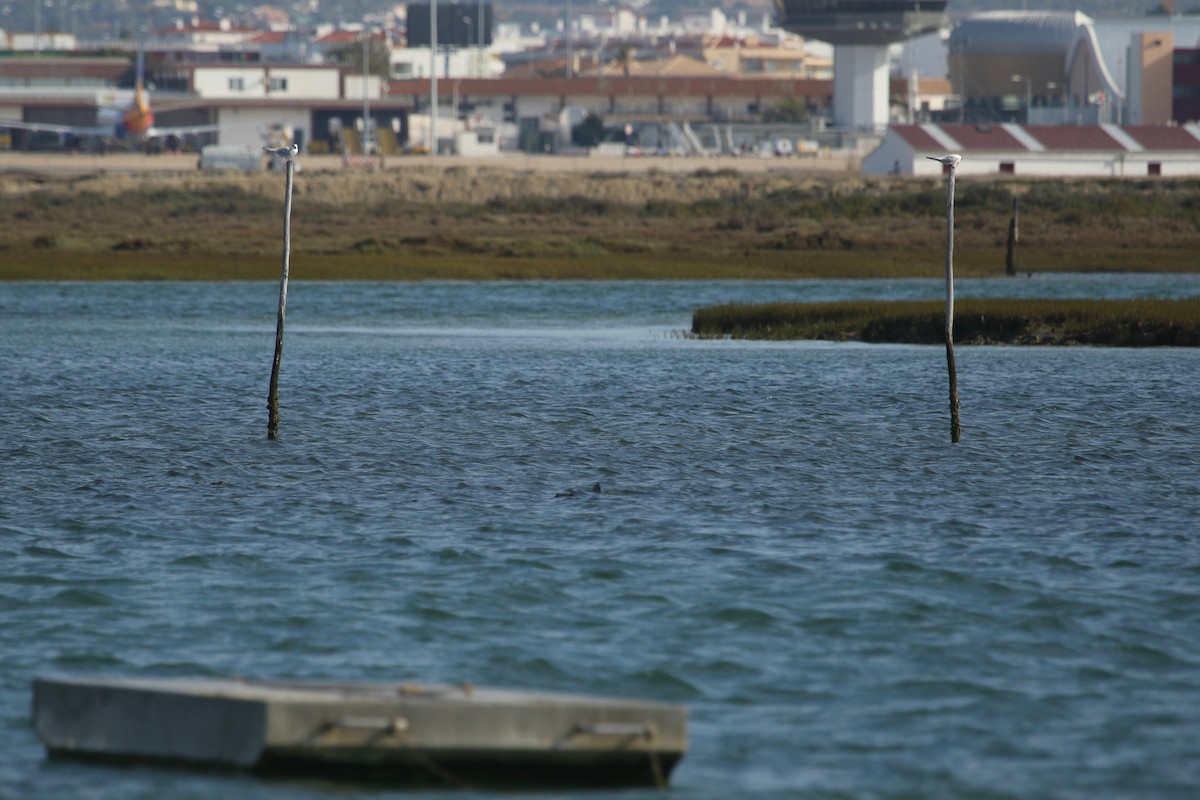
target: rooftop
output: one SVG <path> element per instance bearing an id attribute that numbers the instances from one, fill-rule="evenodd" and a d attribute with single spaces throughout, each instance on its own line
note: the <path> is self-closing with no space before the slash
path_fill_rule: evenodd
<path id="1" fill-rule="evenodd" d="M 1122 138 L 1146 150 L 1173 152 L 1200 152 L 1200 127 L 1192 125 L 1182 126 L 1151 126 L 1145 125 L 1111 126 L 1118 134 L 1110 134 L 1108 125 L 947 125 L 939 126 L 893 125 L 888 130 L 918 152 L 985 151 L 1034 152 L 1040 150 L 1047 152 L 1132 152 L 1138 148 L 1122 142 Z"/>

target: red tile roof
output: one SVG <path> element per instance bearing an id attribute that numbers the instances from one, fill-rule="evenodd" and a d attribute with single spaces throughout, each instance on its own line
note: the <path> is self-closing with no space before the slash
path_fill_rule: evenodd
<path id="1" fill-rule="evenodd" d="M 1153 150 L 1200 151 L 1200 141 L 1185 128 L 1174 126 L 1146 125 L 1123 126 L 1122 130 L 1146 149 Z"/>
<path id="2" fill-rule="evenodd" d="M 916 125 L 892 125 L 891 129 L 915 149 L 922 151 L 944 149 L 942 145 L 922 128 Z"/>
<path id="3" fill-rule="evenodd" d="M 1073 125 L 1069 126 L 1035 125 L 1021 128 L 1026 134 L 1041 144 L 1050 152 L 1129 152 L 1126 146 L 1102 127 L 1094 125 Z M 1029 148 L 1007 129 L 999 125 L 958 125 L 948 124 L 937 127 L 957 142 L 962 152 L 996 150 L 1023 152 L 1031 152 Z M 1122 126 L 1120 130 L 1148 151 L 1200 153 L 1200 139 L 1185 128 L 1176 126 L 1139 125 L 1135 126 Z M 949 148 L 922 128 L 915 125 L 893 125 L 888 129 L 919 152 L 942 152 Z"/>
<path id="4" fill-rule="evenodd" d="M 159 28 L 154 31 L 156 36 L 170 37 L 182 34 L 203 33 L 254 33 L 256 28 L 238 25 L 230 25 L 224 26 L 216 21 L 198 21 L 192 24 L 180 24 Z"/>
<path id="5" fill-rule="evenodd" d="M 361 42 L 362 37 L 361 33 L 347 30 L 336 30 L 328 33 L 315 39 L 313 43 L 318 45 L 339 44 Z"/>
<path id="6" fill-rule="evenodd" d="M 1060 126 L 1056 125 L 1028 125 L 1024 129 L 1048 150 L 1053 151 L 1124 151 L 1126 148 L 1099 126 L 1081 125 Z"/>
<path id="7" fill-rule="evenodd" d="M 255 44 L 270 44 L 281 43 L 286 41 L 287 33 L 283 31 L 265 31 L 251 38 L 248 43 Z"/>
<path id="8" fill-rule="evenodd" d="M 953 124 L 941 126 L 942 130 L 958 142 L 964 150 L 1027 150 L 1025 146 L 1005 128 L 1000 125 L 961 125 Z"/>
<path id="9" fill-rule="evenodd" d="M 598 77 L 584 76 L 570 79 L 557 77 L 467 78 L 456 81 L 462 95 L 485 96 L 539 95 L 568 96 L 659 96 L 737 98 L 753 98 L 764 100 L 787 97 L 829 98 L 832 88 L 830 81 L 803 79 L 685 76 L 639 77 L 625 78 L 621 76 Z M 393 95 L 427 96 L 431 90 L 427 79 L 390 81 L 389 92 Z"/>

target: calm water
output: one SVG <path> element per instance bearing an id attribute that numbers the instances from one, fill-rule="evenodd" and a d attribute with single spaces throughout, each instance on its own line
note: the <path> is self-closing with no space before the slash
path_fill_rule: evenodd
<path id="1" fill-rule="evenodd" d="M 659 284 L 291 284 L 281 387 L 281 441 L 267 442 L 265 401 L 274 337 L 276 284 L 0 284 L 0 798 L 333 798 L 393 796 L 386 790 L 146 768 L 115 768 L 46 760 L 29 724 L 30 679 L 48 673 L 444 681 L 661 699 L 690 707 L 692 744 L 667 796 L 683 798 L 1196 798 L 1200 781 L 1200 351 L 960 347 L 963 443 L 949 445 L 944 355 L 937 347 L 690 341 L 679 336 L 695 306 L 732 299 L 941 296 L 940 281 Z M 1180 296 L 1200 294 L 1198 276 L 1043 276 L 1026 280 L 958 283 L 959 295 Z"/>

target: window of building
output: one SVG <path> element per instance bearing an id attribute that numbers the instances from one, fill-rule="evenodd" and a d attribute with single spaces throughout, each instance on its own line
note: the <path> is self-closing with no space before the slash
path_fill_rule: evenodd
<path id="1" fill-rule="evenodd" d="M 287 92 L 288 84 L 287 78 L 277 78 L 273 77 L 269 79 L 268 90 L 271 92 Z"/>
<path id="2" fill-rule="evenodd" d="M 1162 173 L 1161 162 L 1148 162 L 1148 176 L 1161 176 Z"/>
<path id="3" fill-rule="evenodd" d="M 999 165 L 999 172 L 1002 174 L 1015 174 L 1015 166 L 1014 162 L 1001 162 Z"/>
<path id="4" fill-rule="evenodd" d="M 240 77 L 232 77 L 228 79 L 228 89 L 232 92 L 245 92 L 244 79 Z"/>

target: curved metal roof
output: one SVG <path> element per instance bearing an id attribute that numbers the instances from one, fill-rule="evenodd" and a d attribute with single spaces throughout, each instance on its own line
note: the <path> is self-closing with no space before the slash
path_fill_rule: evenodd
<path id="1" fill-rule="evenodd" d="M 965 57 L 991 55 L 1016 56 L 1038 54 L 1062 55 L 1064 69 L 1069 70 L 1077 51 L 1082 48 L 1088 61 L 1094 68 L 1095 81 L 1089 81 L 1082 91 L 1089 94 L 1098 87 L 1114 98 L 1124 98 L 1124 92 L 1108 68 L 1100 49 L 1093 20 L 1082 12 L 1024 12 L 998 11 L 980 13 L 964 19 L 951 33 L 948 44 L 949 52 Z"/>
<path id="2" fill-rule="evenodd" d="M 1080 12 L 1026 12 L 996 11 L 976 14 L 963 20 L 952 30 L 948 44 L 951 52 L 982 54 L 987 53 L 1044 52 L 1071 53 L 1082 29 L 1091 29 L 1093 19 Z"/>

